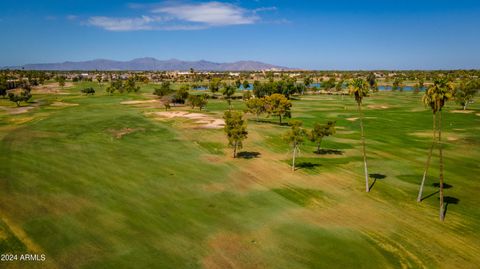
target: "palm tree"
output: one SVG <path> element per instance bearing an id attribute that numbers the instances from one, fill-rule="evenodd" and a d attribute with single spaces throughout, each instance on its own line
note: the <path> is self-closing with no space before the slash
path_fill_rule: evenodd
<path id="1" fill-rule="evenodd" d="M 433 115 L 433 137 L 431 146 L 429 152 L 424 171 L 423 176 L 420 187 L 418 196 L 417 197 L 417 202 L 421 202 L 422 200 L 422 195 L 425 181 L 430 163 L 431 158 L 436 139 L 436 111 L 434 108 L 434 106 L 432 107 L 431 97 L 426 94 L 428 93 L 425 93 L 425 94 L 422 99 L 422 100 L 425 105 L 429 105 L 432 109 Z"/>
<path id="2" fill-rule="evenodd" d="M 363 98 L 367 96 L 370 88 L 369 84 L 363 79 L 354 79 L 349 85 L 349 94 L 354 95 L 360 117 L 361 137 L 363 150 L 364 168 L 365 176 L 366 192 L 370 192 L 369 184 L 369 180 L 367 162 L 365 140 L 363 124 L 363 113 L 361 109 L 362 102 Z"/>
<path id="3" fill-rule="evenodd" d="M 440 203 L 440 220 L 443 221 L 445 216 L 444 205 L 444 195 L 443 190 L 444 180 L 443 167 L 444 169 L 443 158 L 443 146 L 441 140 L 442 114 L 442 109 L 447 101 L 452 98 L 453 86 L 447 79 L 443 78 L 435 80 L 433 85 L 428 88 L 424 95 L 422 99 L 424 104 L 430 106 L 434 115 L 433 134 L 433 138 L 435 142 L 436 133 L 438 133 L 438 140 L 437 140 L 439 149 L 440 169 L 439 181 L 440 181 L 439 187 Z M 431 156 L 433 149 L 435 143 L 433 141 L 430 151 L 420 189 L 417 201 L 421 201 L 421 198 L 425 179 Z M 438 113 L 438 119 L 436 118 Z"/>

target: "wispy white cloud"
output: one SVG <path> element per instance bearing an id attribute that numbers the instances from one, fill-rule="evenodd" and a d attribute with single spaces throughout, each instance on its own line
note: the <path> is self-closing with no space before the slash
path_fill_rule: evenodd
<path id="1" fill-rule="evenodd" d="M 208 3 L 186 4 L 172 4 L 154 9 L 152 12 L 156 13 L 167 14 L 172 16 L 179 20 L 197 23 L 201 23 L 213 26 L 240 25 L 243 24 L 252 24 L 259 20 L 259 18 L 251 12 L 236 5 L 218 2 L 206 2 Z"/>
<path id="2" fill-rule="evenodd" d="M 74 15 L 68 15 L 67 14 L 66 19 L 72 21 L 78 19 L 78 16 Z"/>
<path id="3" fill-rule="evenodd" d="M 254 13 L 266 11 L 276 11 L 277 9 L 277 8 L 273 6 L 271 7 L 265 7 L 257 8 L 253 10 Z"/>
<path id="4" fill-rule="evenodd" d="M 265 7 L 254 9 L 246 9 L 237 5 L 215 1 L 209 2 L 197 3 L 177 2 L 169 1 L 158 4 L 129 4 L 130 9 L 147 11 L 150 15 L 144 15 L 136 17 L 119 17 L 97 16 L 88 18 L 86 24 L 104 29 L 110 31 L 125 31 L 148 30 L 197 30 L 223 26 L 242 25 L 254 24 L 260 22 L 262 18 L 256 13 L 260 12 L 277 10 L 275 7 Z"/>
<path id="5" fill-rule="evenodd" d="M 88 24 L 102 28 L 106 30 L 113 31 L 123 31 L 146 30 L 150 30 L 154 29 L 153 23 L 156 22 L 162 21 L 160 17 L 143 16 L 136 18 L 120 18 L 114 17 L 96 16 L 88 18 Z"/>

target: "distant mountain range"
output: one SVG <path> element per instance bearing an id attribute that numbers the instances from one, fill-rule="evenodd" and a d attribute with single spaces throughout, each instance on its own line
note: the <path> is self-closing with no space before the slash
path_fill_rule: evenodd
<path id="1" fill-rule="evenodd" d="M 192 69 L 199 71 L 254 71 L 270 69 L 292 70 L 290 68 L 268 64 L 256 61 L 240 61 L 229 63 L 217 63 L 203 60 L 197 61 L 183 61 L 175 59 L 165 60 L 160 60 L 149 57 L 144 58 L 139 58 L 128 61 L 119 61 L 103 59 L 99 59 L 88 61 L 76 62 L 66 61 L 68 62 L 58 63 L 28 64 L 21 66 L 17 66 L 3 67 L 7 69 L 44 70 L 57 70 L 61 71 L 78 70 L 87 71 L 85 70 L 124 71 L 128 70 L 135 71 L 184 71 Z"/>

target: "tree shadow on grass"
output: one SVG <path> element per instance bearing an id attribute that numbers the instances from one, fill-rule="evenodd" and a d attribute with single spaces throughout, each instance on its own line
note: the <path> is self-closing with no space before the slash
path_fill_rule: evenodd
<path id="1" fill-rule="evenodd" d="M 242 151 L 241 153 L 240 151 L 237 155 L 238 158 L 248 159 L 259 158 L 259 156 L 262 154 L 259 152 L 255 152 Z"/>
<path id="2" fill-rule="evenodd" d="M 294 170 L 301 169 L 313 169 L 322 165 L 320 164 L 309 162 L 300 162 L 295 165 L 296 169 Z"/>
<path id="3" fill-rule="evenodd" d="M 381 180 L 386 178 L 386 175 L 383 174 L 373 173 L 368 175 L 370 176 L 368 177 L 373 178 L 374 181 L 372 183 L 369 187 L 369 190 L 371 190 L 375 184 L 377 180 Z"/>
<path id="4" fill-rule="evenodd" d="M 445 183 L 443 185 L 444 190 L 445 189 L 449 189 L 453 187 L 452 185 Z M 440 187 L 440 184 L 438 183 L 433 183 L 432 186 L 438 188 Z"/>
<path id="5" fill-rule="evenodd" d="M 344 151 L 333 149 L 322 149 L 314 151 L 315 154 L 324 155 L 343 155 Z"/>
<path id="6" fill-rule="evenodd" d="M 439 190 L 436 191 L 422 198 L 421 201 L 425 200 L 439 193 Z M 452 185 L 445 183 L 443 185 L 444 190 L 445 189 L 449 189 L 453 187 Z M 439 188 L 440 184 L 438 183 L 433 183 L 432 186 L 438 188 Z"/>
<path id="7" fill-rule="evenodd" d="M 449 196 L 445 196 L 444 199 L 444 204 L 445 202 L 444 209 L 444 217 L 445 217 L 447 213 L 448 207 L 451 204 L 455 204 L 455 205 L 459 203 L 461 201 L 457 198 Z"/>

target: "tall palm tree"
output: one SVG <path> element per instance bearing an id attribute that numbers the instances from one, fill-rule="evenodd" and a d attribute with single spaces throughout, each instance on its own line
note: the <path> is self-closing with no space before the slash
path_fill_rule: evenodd
<path id="1" fill-rule="evenodd" d="M 436 133 L 438 133 L 438 137 L 437 139 L 439 151 L 440 171 L 439 179 L 440 183 L 439 185 L 440 205 L 440 220 L 443 221 L 445 216 L 443 187 L 444 183 L 444 175 L 443 170 L 444 166 L 443 159 L 443 146 L 441 140 L 442 114 L 442 109 L 447 101 L 452 98 L 453 86 L 446 78 L 441 78 L 435 80 L 433 85 L 428 88 L 422 99 L 424 104 L 430 106 L 434 115 L 434 120 L 433 139 L 435 141 Z M 421 201 L 422 192 L 425 179 L 431 156 L 435 142 L 434 143 L 433 141 L 429 154 L 420 189 L 419 196 L 417 197 L 417 201 Z"/>
<path id="2" fill-rule="evenodd" d="M 436 116 L 437 114 L 434 108 L 432 106 L 433 118 L 433 136 L 432 143 L 430 148 L 428 157 L 426 163 L 419 191 L 417 198 L 417 202 L 421 202 L 422 200 L 422 195 L 425 181 L 430 163 L 431 158 L 435 144 L 436 140 Z M 425 105 L 430 105 L 430 107 L 432 103 L 430 97 L 426 94 L 425 94 L 422 99 L 422 100 Z"/>
<path id="3" fill-rule="evenodd" d="M 367 164 L 366 150 L 363 123 L 363 113 L 361 107 L 363 98 L 367 96 L 369 91 L 370 86 L 366 80 L 362 79 L 354 79 L 349 85 L 349 94 L 354 95 L 360 117 L 361 137 L 363 150 L 364 168 L 365 176 L 366 192 L 370 192 L 369 184 L 369 180 Z"/>

